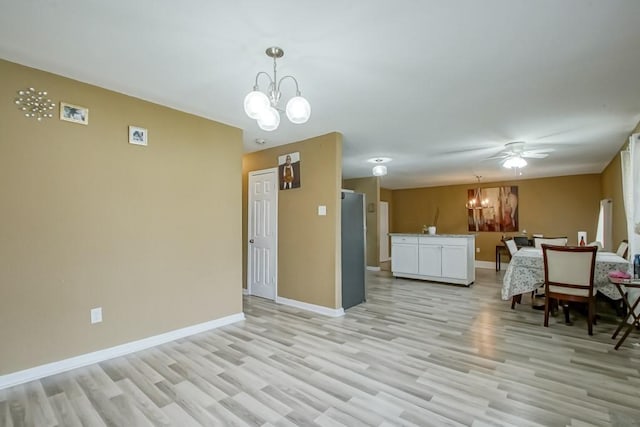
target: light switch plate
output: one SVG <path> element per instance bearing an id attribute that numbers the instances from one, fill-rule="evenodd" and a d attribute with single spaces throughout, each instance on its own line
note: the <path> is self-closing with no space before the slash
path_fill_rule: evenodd
<path id="1" fill-rule="evenodd" d="M 91 317 L 91 323 L 93 324 L 102 322 L 102 307 L 97 307 L 99 308 L 95 308 L 91 309 L 90 313 Z"/>
<path id="2" fill-rule="evenodd" d="M 326 216 L 326 206 L 324 205 L 319 205 L 318 208 L 318 215 L 321 216 Z"/>

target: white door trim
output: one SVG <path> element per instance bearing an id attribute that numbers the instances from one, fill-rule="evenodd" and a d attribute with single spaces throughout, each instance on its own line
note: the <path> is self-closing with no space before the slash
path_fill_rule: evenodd
<path id="1" fill-rule="evenodd" d="M 390 239 L 388 234 L 389 232 L 389 216 L 388 212 L 389 206 L 388 202 L 384 201 L 379 201 L 378 213 L 379 229 L 379 245 L 380 251 L 379 258 L 379 262 L 383 262 L 390 261 Z M 383 212 L 386 215 L 382 215 Z M 383 250 L 386 249 L 386 252 Z M 383 206 L 385 207 L 383 210 Z"/>
<path id="2" fill-rule="evenodd" d="M 251 263 L 251 244 L 249 241 L 251 237 L 252 199 L 251 194 L 250 181 L 252 177 L 267 174 L 273 174 L 275 185 L 275 203 L 274 240 L 275 248 L 274 246 L 273 256 L 275 257 L 274 268 L 274 302 L 278 296 L 278 208 L 278 194 L 279 192 L 278 167 L 252 171 L 248 172 L 247 187 L 247 240 L 246 244 L 247 252 L 247 261 L 246 282 L 247 284 L 246 295 L 252 295 L 251 282 L 251 276 L 252 272 Z"/>

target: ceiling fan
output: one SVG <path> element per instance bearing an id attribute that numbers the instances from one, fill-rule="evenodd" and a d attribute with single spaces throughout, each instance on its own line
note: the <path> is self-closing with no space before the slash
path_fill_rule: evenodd
<path id="1" fill-rule="evenodd" d="M 549 152 L 555 151 L 551 148 L 531 150 L 525 150 L 525 142 L 520 141 L 505 143 L 505 149 L 497 155 L 488 158 L 487 160 L 499 159 L 503 160 L 501 165 L 506 168 L 521 168 L 527 165 L 526 158 L 546 158 Z"/>

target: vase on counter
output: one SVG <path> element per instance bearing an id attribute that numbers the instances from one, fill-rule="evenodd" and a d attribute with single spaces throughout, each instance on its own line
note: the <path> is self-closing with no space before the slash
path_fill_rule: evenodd
<path id="1" fill-rule="evenodd" d="M 434 226 L 429 226 L 428 229 L 428 234 L 431 235 L 435 235 L 436 233 L 436 227 Z"/>

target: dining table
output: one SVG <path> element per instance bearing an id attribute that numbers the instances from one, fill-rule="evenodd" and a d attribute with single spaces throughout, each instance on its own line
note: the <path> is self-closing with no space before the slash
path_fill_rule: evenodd
<path id="1" fill-rule="evenodd" d="M 513 254 L 503 278 L 502 295 L 502 300 L 509 300 L 514 296 L 532 292 L 544 284 L 544 266 L 542 248 L 524 247 Z M 594 289 L 612 300 L 620 300 L 621 296 L 614 284 L 609 281 L 609 272 L 616 270 L 627 272 L 629 268 L 629 261 L 612 252 L 597 251 L 594 275 Z"/>

